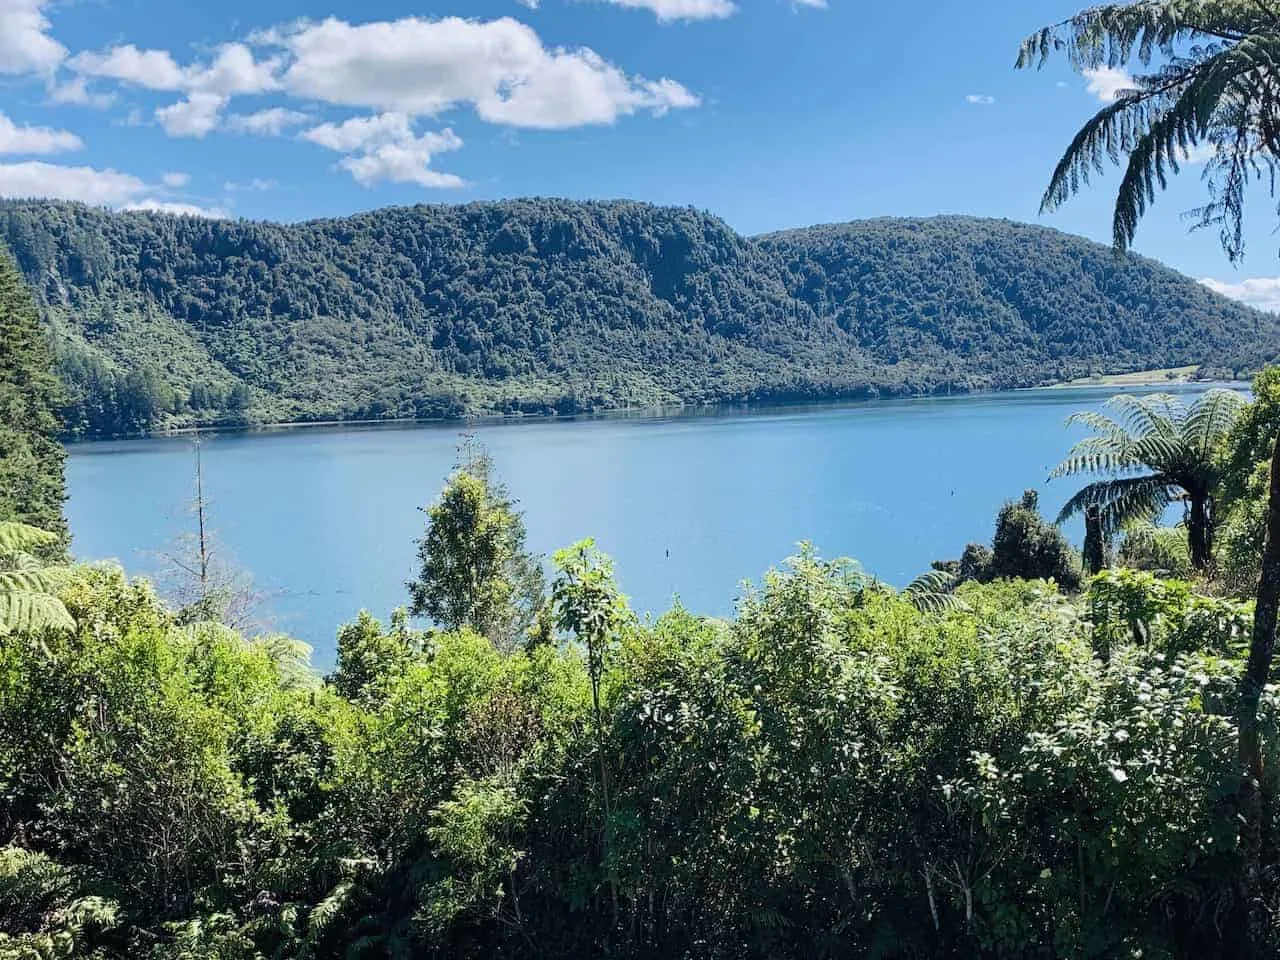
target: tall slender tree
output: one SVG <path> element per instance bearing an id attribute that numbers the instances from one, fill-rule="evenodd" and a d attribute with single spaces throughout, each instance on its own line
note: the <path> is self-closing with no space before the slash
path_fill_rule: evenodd
<path id="1" fill-rule="evenodd" d="M 472 628 L 501 647 L 512 647 L 529 627 L 544 599 L 545 578 L 539 561 L 525 549 L 525 525 L 505 487 L 494 478 L 492 460 L 480 444 L 468 436 L 460 446 L 458 463 L 437 502 L 423 509 L 428 518 L 425 534 L 419 541 L 420 576 L 408 583 L 412 615 L 425 616 L 448 629 Z"/>
<path id="2" fill-rule="evenodd" d="M 57 534 L 52 550 L 66 547 L 68 536 L 63 511 L 65 498 L 65 451 L 58 437 L 62 428 L 59 414 L 62 392 L 54 373 L 51 353 L 29 289 L 9 254 L 0 248 L 0 519 L 21 522 Z"/>

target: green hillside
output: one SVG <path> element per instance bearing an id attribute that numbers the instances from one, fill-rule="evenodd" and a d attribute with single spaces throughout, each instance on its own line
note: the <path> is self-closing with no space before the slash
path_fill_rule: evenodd
<path id="1" fill-rule="evenodd" d="M 632 202 L 516 201 L 387 209 L 341 219 L 286 225 L 109 211 L 49 200 L 0 202 L 0 234 L 36 291 L 71 395 L 70 428 L 81 434 L 123 433 L 177 424 L 564 412 L 659 403 L 821 399 L 1022 386 L 1102 373 L 1203 363 L 1214 373 L 1249 373 L 1280 352 L 1280 320 L 1227 301 L 1182 275 L 1142 258 L 1119 260 L 1104 246 L 1043 228 L 971 218 L 872 221 L 746 238 L 707 213 Z"/>

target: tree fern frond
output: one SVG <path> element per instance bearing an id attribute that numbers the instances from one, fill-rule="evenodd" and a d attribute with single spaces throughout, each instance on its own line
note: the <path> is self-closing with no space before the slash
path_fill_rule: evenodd
<path id="1" fill-rule="evenodd" d="M 59 539 L 57 535 L 33 526 L 15 521 L 1 521 L 0 526 L 0 556 L 5 556 L 26 553 L 56 544 Z"/>
<path id="2" fill-rule="evenodd" d="M 1072 447 L 1067 456 L 1050 474 L 1050 479 L 1086 473 L 1120 472 L 1140 468 L 1142 462 L 1135 459 L 1130 450 L 1129 437 L 1104 435 L 1087 437 L 1081 440 Z"/>
<path id="3" fill-rule="evenodd" d="M 1208 458 L 1213 456 L 1222 438 L 1226 436 L 1241 414 L 1246 404 L 1245 398 L 1234 390 L 1216 388 L 1205 393 L 1193 406 L 1186 419 L 1183 431 L 1187 439 L 1203 457 Z"/>
<path id="4" fill-rule="evenodd" d="M 0 592 L 0 634 L 18 633 L 23 634 L 38 633 L 47 629 L 74 630 L 76 623 L 62 602 L 56 597 L 49 594 L 36 592 Z"/>
<path id="5" fill-rule="evenodd" d="M 1105 414 L 1096 411 L 1085 410 L 1075 412 L 1068 416 L 1065 422 L 1068 427 L 1078 425 L 1086 426 L 1099 434 L 1127 437 L 1127 432 L 1124 426 Z"/>
<path id="6" fill-rule="evenodd" d="M 0 593 L 17 592 L 51 593 L 67 580 L 68 569 L 60 567 L 38 567 L 5 571 L 0 571 Z"/>
<path id="7" fill-rule="evenodd" d="M 264 651 L 273 664 L 284 687 L 293 689 L 306 688 L 318 685 L 321 678 L 311 669 L 311 659 L 312 649 L 310 645 L 284 634 L 271 634 L 255 638 L 252 642 L 253 646 Z"/>
<path id="8" fill-rule="evenodd" d="M 954 610 L 968 609 L 966 605 L 954 595 L 957 578 L 955 574 L 939 570 L 931 570 L 919 576 L 903 589 L 902 596 L 922 613 L 939 613 Z"/>
<path id="9" fill-rule="evenodd" d="M 1173 501 L 1174 495 L 1168 480 L 1159 475 L 1103 480 L 1087 485 L 1068 500 L 1058 515 L 1057 522 L 1061 523 L 1091 507 L 1098 507 L 1104 531 L 1113 534 L 1130 521 L 1154 518 Z"/>
<path id="10" fill-rule="evenodd" d="M 308 920 L 306 940 L 308 944 L 315 945 L 346 907 L 355 888 L 354 882 L 344 879 L 334 887 L 327 897 L 315 906 L 310 913 Z"/>
<path id="11" fill-rule="evenodd" d="M 1123 424 L 1127 432 L 1135 438 L 1158 436 L 1177 438 L 1179 433 L 1178 424 L 1186 415 L 1185 405 L 1171 394 L 1152 394 L 1140 396 L 1120 394 L 1108 401 L 1108 406 L 1121 412 Z"/>

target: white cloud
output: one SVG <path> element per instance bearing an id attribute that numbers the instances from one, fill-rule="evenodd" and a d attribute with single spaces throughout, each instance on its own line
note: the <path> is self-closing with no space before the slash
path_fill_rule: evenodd
<path id="1" fill-rule="evenodd" d="M 67 56 L 67 49 L 48 34 L 50 24 L 43 12 L 48 0 L 0 0 L 0 73 L 11 74 L 35 73 L 50 76 Z"/>
<path id="2" fill-rule="evenodd" d="M 227 96 L 263 93 L 277 89 L 279 85 L 276 74 L 282 64 L 278 58 L 258 62 L 249 47 L 241 43 L 228 43 L 219 47 L 215 59 L 207 66 L 191 66 L 186 69 L 186 89 Z"/>
<path id="3" fill-rule="evenodd" d="M 793 6 L 798 7 L 805 7 L 815 9 L 826 9 L 828 5 L 827 0 L 793 0 Z"/>
<path id="4" fill-rule="evenodd" d="M 1125 90 L 1133 87 L 1133 78 L 1127 71 L 1115 67 L 1104 66 L 1104 67 L 1083 69 L 1082 73 L 1087 82 L 1086 91 L 1105 103 L 1113 102 Z"/>
<path id="5" fill-rule="evenodd" d="M 1207 162 L 1215 157 L 1218 149 L 1211 143 L 1203 143 L 1192 146 L 1188 149 L 1179 151 L 1179 161 L 1191 165 L 1197 165 Z"/>
<path id="6" fill-rule="evenodd" d="M 212 217 L 225 217 L 225 211 L 205 208 L 185 201 L 156 199 L 154 187 L 136 176 L 109 169 L 100 169 L 87 166 L 67 166 L 38 161 L 0 163 L 0 197 L 23 198 L 47 198 L 77 201 L 92 205 L 131 210 L 149 210 Z"/>
<path id="7" fill-rule="evenodd" d="M 69 104 L 104 109 L 115 101 L 114 95 L 90 90 L 84 77 L 78 76 L 50 87 L 48 96 L 51 103 L 58 104 Z"/>
<path id="8" fill-rule="evenodd" d="M 184 100 L 155 110 L 155 117 L 167 134 L 172 137 L 183 137 L 202 138 L 218 126 L 221 111 L 228 101 L 228 97 L 215 93 L 193 92 Z"/>
<path id="9" fill-rule="evenodd" d="M 1229 283 L 1210 278 L 1204 278 L 1199 281 L 1215 292 L 1253 307 L 1274 312 L 1280 312 L 1280 277 L 1248 278 L 1236 283 Z"/>
<path id="10" fill-rule="evenodd" d="M 17 125 L 6 114 L 0 113 L 0 154 L 48 154 L 81 149 L 84 145 L 80 137 L 69 131 L 40 126 Z"/>
<path id="11" fill-rule="evenodd" d="M 159 91 L 190 91 L 227 96 L 267 92 L 278 87 L 276 75 L 281 63 L 275 59 L 258 61 L 249 47 L 242 43 L 228 43 L 218 47 L 213 60 L 207 64 L 180 66 L 168 51 L 139 49 L 133 44 L 119 45 L 101 53 L 83 51 L 69 61 L 69 66 L 81 76 L 113 80 L 121 83 Z"/>
<path id="12" fill-rule="evenodd" d="M 430 164 L 436 154 L 461 149 L 463 142 L 451 129 L 419 135 L 414 133 L 412 119 L 406 114 L 393 112 L 374 116 L 353 118 L 341 123 L 325 123 L 304 132 L 301 138 L 346 155 L 339 163 L 358 182 L 367 186 L 383 180 L 399 183 L 414 183 L 433 188 L 457 188 L 467 185 L 461 177 L 431 169 Z"/>
<path id="13" fill-rule="evenodd" d="M 984 94 L 970 94 L 965 97 L 966 102 L 977 105 L 989 105 L 996 103 L 996 98 L 992 96 Z"/>
<path id="14" fill-rule="evenodd" d="M 279 136 L 289 127 L 296 126 L 311 119 L 309 115 L 303 112 L 282 107 L 273 107 L 250 114 L 240 114 L 227 117 L 225 127 L 233 132 L 270 136 Z"/>
<path id="15" fill-rule="evenodd" d="M 169 52 L 160 50 L 142 50 L 131 44 L 116 46 L 103 53 L 83 52 L 72 58 L 68 64 L 81 76 L 112 80 L 120 83 L 158 91 L 179 91 L 188 93 L 185 100 L 157 109 L 154 115 L 168 134 L 177 137 L 202 137 L 218 126 L 222 109 L 233 95 L 264 93 L 278 88 L 276 73 L 282 64 L 276 59 L 258 61 L 249 47 L 240 42 L 221 45 L 210 63 L 180 66 Z"/>
<path id="16" fill-rule="evenodd" d="M 380 145 L 361 155 L 344 157 L 339 164 L 350 173 L 357 182 L 367 186 L 385 180 L 396 183 L 414 183 L 431 188 L 462 188 L 467 182 L 457 175 L 433 170 L 429 166 L 435 154 L 443 151 L 458 149 L 462 142 L 448 129 L 440 133 L 429 133 L 423 136 L 402 142 Z"/>
<path id="17" fill-rule="evenodd" d="M 162 182 L 165 186 L 173 188 L 181 188 L 187 186 L 190 182 L 190 175 L 184 172 L 167 172 L 162 175 Z"/>
<path id="18" fill-rule="evenodd" d="M 167 51 L 153 50 L 141 50 L 131 44 L 113 47 L 105 53 L 83 52 L 78 54 L 69 61 L 69 66 L 83 76 L 114 80 L 119 82 L 152 90 L 174 91 L 183 89 L 186 82 L 186 74 Z"/>
<path id="19" fill-rule="evenodd" d="M 628 75 L 589 49 L 546 49 L 533 29 L 510 18 L 481 22 L 454 18 L 435 20 L 414 18 L 354 25 L 332 18 L 319 23 L 306 23 L 260 38 L 283 45 L 294 58 L 282 78 L 285 86 L 294 95 L 345 105 L 431 117 L 456 105 L 471 105 L 485 121 L 513 126 L 556 129 L 608 123 L 645 109 L 659 115 L 667 110 L 695 106 L 700 100 L 674 80 L 650 81 Z"/>
<path id="20" fill-rule="evenodd" d="M 112 170 L 101 170 L 87 166 L 71 167 L 36 161 L 0 164 L 0 197 L 44 197 L 79 201 L 91 204 L 116 206 L 139 200 L 149 191 L 149 186 L 137 177 Z"/>
<path id="21" fill-rule="evenodd" d="M 229 215 L 227 211 L 217 208 L 208 208 L 187 202 L 148 199 L 124 204 L 120 209 L 132 211 L 146 211 L 188 216 L 194 216 L 212 219 L 226 219 Z"/>
<path id="22" fill-rule="evenodd" d="M 339 152 L 349 152 L 383 143 L 393 142 L 413 136 L 410 117 L 403 113 L 391 112 L 373 116 L 352 118 L 341 123 L 325 123 L 303 132 L 300 138 Z"/>
<path id="23" fill-rule="evenodd" d="M 631 9 L 645 9 L 654 13 L 659 22 L 665 22 L 722 19 L 732 16 L 738 9 L 731 0 L 602 0 L 613 5 Z M 820 5 L 808 0 L 799 0 L 809 6 Z"/>
<path id="24" fill-rule="evenodd" d="M 246 182 L 226 181 L 223 188 L 227 192 L 251 191 L 258 192 L 264 192 L 276 189 L 279 185 L 278 181 L 274 179 L 255 178 Z"/>

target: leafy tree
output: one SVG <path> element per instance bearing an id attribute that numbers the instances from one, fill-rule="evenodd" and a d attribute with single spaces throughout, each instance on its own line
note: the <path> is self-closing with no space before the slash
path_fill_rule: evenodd
<path id="1" fill-rule="evenodd" d="M 0 520 L 15 520 L 57 533 L 61 545 L 66 545 L 67 531 L 63 515 L 65 451 L 59 441 L 61 389 L 53 373 L 50 350 L 29 289 L 9 254 L 0 248 Z"/>
<path id="2" fill-rule="evenodd" d="M 408 583 L 413 616 L 426 616 L 452 631 L 468 626 L 501 647 L 513 646 L 532 622 L 543 599 L 544 579 L 540 563 L 526 550 L 524 521 L 504 487 L 492 477 L 492 461 L 480 445 L 468 440 L 461 449 L 459 463 L 434 506 L 424 509 L 428 517 L 426 532 L 418 542 L 421 570 L 417 579 Z"/>
<path id="3" fill-rule="evenodd" d="M 385 633 L 381 623 L 366 611 L 361 611 L 356 621 L 345 625 L 339 630 L 337 640 L 337 669 L 327 680 L 341 696 L 353 702 L 365 704 L 377 703 L 384 696 L 389 685 L 408 668 L 420 646 L 418 639 L 410 632 L 405 611 L 399 609 L 392 617 L 391 629 Z"/>
<path id="4" fill-rule="evenodd" d="M 988 576 L 992 578 L 1045 579 L 1054 581 L 1070 591 L 1080 585 L 1079 559 L 1059 529 L 1043 519 L 1039 512 L 1037 491 L 1027 489 L 1019 501 L 1010 501 L 1003 506 L 997 517 Z"/>
<path id="5" fill-rule="evenodd" d="M 596 750 L 598 763 L 603 825 L 601 833 L 606 862 L 610 860 L 611 811 L 609 765 L 605 750 L 605 734 L 602 701 L 602 689 L 608 657 L 630 619 L 630 612 L 613 579 L 612 561 L 596 550 L 590 539 L 555 553 L 554 562 L 558 572 L 552 588 L 552 602 L 556 611 L 558 627 L 575 637 L 587 652 L 587 673 L 590 679 Z M 618 913 L 618 898 L 616 878 L 610 869 L 610 883 L 615 921 Z"/>
<path id="6" fill-rule="evenodd" d="M 1082 474 L 1108 474 L 1112 477 L 1090 483 L 1066 501 L 1058 520 L 1096 508 L 1104 531 L 1110 536 L 1129 522 L 1157 519 L 1171 502 L 1184 501 L 1191 563 L 1199 570 L 1206 569 L 1213 555 L 1214 499 L 1222 477 L 1216 462 L 1219 448 L 1246 403 L 1235 391 L 1218 389 L 1206 392 L 1189 408 L 1170 394 L 1141 397 L 1120 394 L 1109 402 L 1117 417 L 1090 411 L 1075 413 L 1067 422 L 1089 426 L 1095 434 L 1079 442 L 1050 476 L 1055 478 Z"/>

